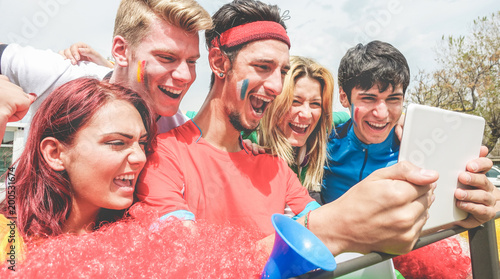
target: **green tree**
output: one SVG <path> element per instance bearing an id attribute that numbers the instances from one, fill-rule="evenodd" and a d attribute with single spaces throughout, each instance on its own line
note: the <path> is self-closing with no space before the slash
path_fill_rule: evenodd
<path id="1" fill-rule="evenodd" d="M 486 124 L 483 144 L 492 150 L 500 137 L 500 82 L 499 78 L 500 62 L 500 11 L 485 17 L 480 17 L 473 22 L 471 33 L 465 36 L 454 37 L 450 36 L 443 36 L 442 41 L 437 50 L 439 69 L 432 72 L 421 71 L 415 76 L 416 86 L 409 89 L 407 100 L 411 103 L 418 103 L 456 111 L 469 113 L 481 116 L 486 119 Z"/>

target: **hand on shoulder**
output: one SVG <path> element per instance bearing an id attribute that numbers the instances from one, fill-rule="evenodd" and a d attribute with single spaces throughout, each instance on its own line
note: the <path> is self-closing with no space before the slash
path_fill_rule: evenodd
<path id="1" fill-rule="evenodd" d="M 36 97 L 34 93 L 27 94 L 18 86 L 9 81 L 7 77 L 3 75 L 0 75 L 0 134 L 3 138 L 5 127 L 8 122 L 18 121 L 24 117 L 28 111 L 31 104 L 35 101 Z"/>

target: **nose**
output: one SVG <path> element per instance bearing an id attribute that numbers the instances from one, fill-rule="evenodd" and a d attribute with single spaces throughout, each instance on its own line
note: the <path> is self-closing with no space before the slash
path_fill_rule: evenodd
<path id="1" fill-rule="evenodd" d="M 388 117 L 388 112 L 387 103 L 386 105 L 385 101 L 379 101 L 376 105 L 373 111 L 374 116 L 375 116 L 378 118 L 384 118 Z"/>
<path id="2" fill-rule="evenodd" d="M 172 73 L 172 77 L 173 79 L 187 83 L 193 80 L 194 80 L 196 74 L 194 66 L 189 65 L 186 61 L 180 61 L 177 66 Z"/>
<path id="3" fill-rule="evenodd" d="M 299 107 L 298 116 L 301 118 L 308 118 L 312 117 L 312 113 L 310 108 L 308 104 L 304 103 Z"/>
<path id="4" fill-rule="evenodd" d="M 282 79 L 281 69 L 277 68 L 269 75 L 264 84 L 266 91 L 272 95 L 276 96 L 280 94 L 282 90 L 283 84 L 283 77 Z"/>
<path id="5" fill-rule="evenodd" d="M 132 147 L 132 149 L 130 153 L 127 158 L 129 163 L 130 164 L 132 169 L 135 170 L 142 169 L 146 162 L 146 155 L 144 151 L 139 144 L 140 143 L 135 143 Z"/>

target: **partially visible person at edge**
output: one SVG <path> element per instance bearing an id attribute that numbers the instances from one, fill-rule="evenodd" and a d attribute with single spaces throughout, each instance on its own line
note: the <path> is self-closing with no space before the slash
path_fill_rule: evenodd
<path id="1" fill-rule="evenodd" d="M 214 28 L 205 32 L 209 53 L 208 61 L 213 73 L 210 91 L 199 113 L 185 124 L 158 136 L 158 149 L 148 159 L 147 165 L 141 176 L 137 191 L 139 199 L 159 212 L 162 220 L 174 216 L 184 219 L 187 225 L 195 227 L 194 218 L 203 219 L 216 223 L 229 222 L 257 229 L 264 235 L 270 235 L 261 241 L 267 247 L 273 246 L 274 232 L 270 219 L 273 213 L 283 213 L 287 203 L 295 215 L 303 215 L 297 221 L 305 226 L 321 239 L 334 255 L 346 251 L 357 251 L 363 253 L 374 251 L 396 254 L 409 252 L 414 245 L 427 218 L 427 210 L 433 199 L 433 191 L 438 175 L 435 171 L 419 169 L 406 161 L 375 172 L 359 183 L 336 201 L 320 207 L 310 196 L 283 159 L 268 155 L 253 156 L 242 146 L 240 133 L 253 131 L 258 125 L 267 107 L 281 92 L 284 79 L 289 69 L 289 52 L 290 42 L 277 7 L 250 0 L 237 0 L 223 6 L 213 16 Z M 467 225 L 476 226 L 494 217 L 491 193 L 484 190 L 484 174 L 467 173 L 471 180 L 463 182 L 481 190 L 470 196 L 459 198 L 462 202 L 472 206 L 465 209 L 472 214 Z M 476 158 L 477 172 L 486 170 L 485 161 Z"/>
<path id="2" fill-rule="evenodd" d="M 0 213 L 0 261 L 12 260 L 11 255 L 12 253 L 15 260 L 17 254 L 19 259 L 24 259 L 24 242 L 15 224 L 15 203 L 14 199 L 16 195 L 15 188 L 10 186 L 15 182 L 15 177 L 4 174 L 5 199 L 2 201 L 11 207 L 3 210 L 8 212 L 7 217 Z M 3 138 L 8 122 L 15 122 L 21 120 L 28 112 L 30 105 L 35 101 L 37 96 L 33 93 L 27 94 L 19 87 L 10 82 L 6 76 L 0 74 L 0 93 L 2 94 L 0 100 L 0 137 Z M 13 221 L 11 217 L 14 217 Z M 16 235 L 18 236 L 16 240 Z"/>
<path id="3" fill-rule="evenodd" d="M 334 80 L 330 71 L 310 58 L 296 56 L 292 56 L 290 60 L 290 69 L 285 78 L 282 91 L 268 107 L 257 129 L 258 143 L 267 149 L 272 154 L 283 158 L 298 176 L 302 184 L 309 192 L 312 197 L 319 201 L 319 193 L 323 175 L 323 169 L 326 158 L 326 140 L 329 134 L 333 129 L 333 123 L 343 123 L 349 119 L 349 115 L 344 112 L 332 113 L 333 100 Z"/>
<path id="4" fill-rule="evenodd" d="M 6 76 L 26 92 L 35 92 L 39 97 L 32 106 L 32 111 L 36 111 L 41 102 L 57 87 L 69 81 L 80 77 L 91 76 L 101 80 L 107 78 L 112 82 L 127 87 L 139 93 L 151 102 L 156 115 L 159 132 L 165 132 L 184 123 L 189 119 L 178 109 L 181 101 L 196 78 L 196 62 L 199 57 L 199 31 L 211 28 L 212 22 L 209 13 L 194 0 L 175 1 L 171 0 L 122 0 L 116 15 L 111 53 L 115 61 L 114 70 L 91 63 L 84 62 L 73 65 L 55 52 L 37 50 L 31 47 L 22 47 L 16 44 L 0 45 L 0 73 Z"/>
<path id="5" fill-rule="evenodd" d="M 6 175 L 6 184 L 7 197 L 0 205 L 0 233 L 1 251 L 9 250 L 12 243 L 9 239 L 15 238 L 17 250 L 23 247 L 21 242 L 41 239 L 66 233 L 79 235 L 96 229 L 104 222 L 113 222 L 124 215 L 124 210 L 131 206 L 134 200 L 135 184 L 146 161 L 146 153 L 151 152 L 154 145 L 156 130 L 154 119 L 146 102 L 136 93 L 128 89 L 90 78 L 80 78 L 64 84 L 49 95 L 35 115 L 25 148 L 20 157 L 10 168 L 16 172 L 9 171 Z M 1 114 L 6 117 L 20 110 L 25 114 L 27 107 L 25 106 L 4 110 L 6 101 L 13 102 L 3 95 Z M 20 87 L 15 88 L 10 84 L 9 94 L 15 91 L 19 100 L 25 94 Z M 3 252 L 0 257 L 4 261 L 7 254 Z M 2 84 L 9 81 L 2 75 Z M 18 250 L 18 258 L 22 258 L 22 251 Z M 12 236 L 13 223 L 16 231 Z"/>

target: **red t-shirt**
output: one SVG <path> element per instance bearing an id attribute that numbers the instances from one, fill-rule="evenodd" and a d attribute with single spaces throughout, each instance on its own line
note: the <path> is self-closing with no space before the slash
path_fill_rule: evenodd
<path id="1" fill-rule="evenodd" d="M 305 188 L 301 185 L 296 175 L 288 166 L 284 160 L 270 155 L 261 155 L 255 156 L 246 150 L 235 152 L 226 152 L 216 148 L 200 137 L 200 131 L 191 120 L 183 125 L 158 136 L 158 144 L 156 152 L 150 156 L 137 185 L 137 194 L 140 200 L 158 210 L 161 215 L 178 210 L 186 210 L 192 212 L 197 219 L 203 219 L 218 223 L 229 221 L 234 224 L 247 226 L 258 229 L 267 235 L 274 232 L 271 222 L 271 216 L 275 213 L 283 214 L 286 203 L 296 215 L 300 213 L 312 199 Z"/>

